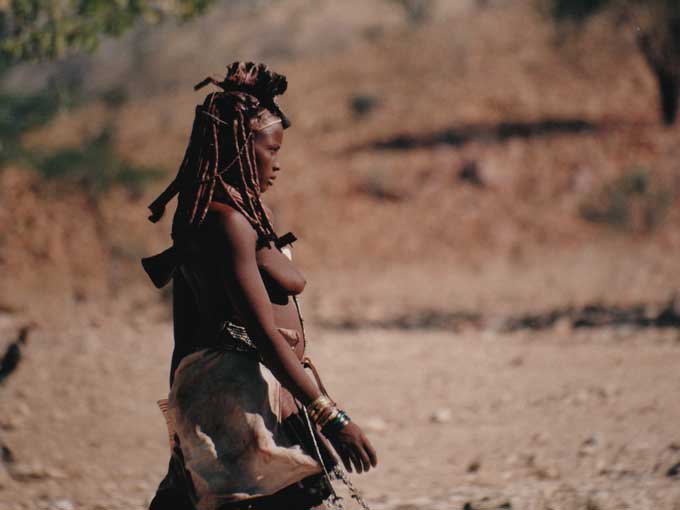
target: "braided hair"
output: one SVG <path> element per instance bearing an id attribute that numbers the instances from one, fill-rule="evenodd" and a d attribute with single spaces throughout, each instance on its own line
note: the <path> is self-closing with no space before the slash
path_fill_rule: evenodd
<path id="1" fill-rule="evenodd" d="M 287 87 L 286 77 L 273 72 L 264 64 L 236 62 L 228 66 L 226 76 L 222 82 L 208 77 L 193 88 L 197 90 L 210 83 L 222 89 L 207 95 L 202 105 L 197 106 L 190 139 L 176 178 L 168 188 L 150 207 L 153 213 L 150 219 L 155 222 L 162 216 L 165 204 L 179 192 L 178 206 L 173 223 L 173 237 L 177 238 L 201 225 L 207 215 L 211 201 L 217 197 L 240 212 L 256 231 L 261 242 L 268 243 L 276 238 L 270 219 L 262 204 L 260 197 L 260 186 L 256 164 L 254 141 L 256 133 L 264 127 L 280 121 L 285 129 L 291 124 L 276 103 L 275 96 L 284 93 Z"/>

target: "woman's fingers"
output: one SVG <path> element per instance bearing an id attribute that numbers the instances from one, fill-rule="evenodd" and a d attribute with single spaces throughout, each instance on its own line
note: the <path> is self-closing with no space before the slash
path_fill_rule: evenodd
<path id="1" fill-rule="evenodd" d="M 349 449 L 345 445 L 341 443 L 339 448 L 336 448 L 336 450 L 340 456 L 346 471 L 350 473 L 353 472 L 351 462 L 351 458 L 349 453 Z"/>
<path id="2" fill-rule="evenodd" d="M 332 441 L 347 471 L 359 473 L 368 472 L 371 468 L 377 466 L 377 455 L 374 448 L 360 429 L 350 426 L 339 435 L 336 439 Z M 348 434 L 344 435 L 345 431 Z"/>
<path id="3" fill-rule="evenodd" d="M 357 474 L 361 474 L 364 470 L 363 464 L 360 453 L 360 447 L 355 443 L 353 442 L 346 445 L 346 449 L 348 456 L 351 460 L 352 465 L 354 470 Z"/>
<path id="4" fill-rule="evenodd" d="M 353 445 L 348 445 L 347 449 L 350 459 L 351 457 L 352 464 L 356 473 L 359 474 L 363 471 L 362 465 L 356 450 L 356 446 L 352 444 Z"/>
<path id="5" fill-rule="evenodd" d="M 366 472 L 369 471 L 370 467 L 370 460 L 364 446 L 363 445 L 358 447 L 357 448 L 362 467 L 362 470 Z"/>
<path id="6" fill-rule="evenodd" d="M 377 453 L 368 439 L 364 437 L 364 449 L 365 449 L 372 467 L 376 467 L 378 462 L 377 455 Z"/>

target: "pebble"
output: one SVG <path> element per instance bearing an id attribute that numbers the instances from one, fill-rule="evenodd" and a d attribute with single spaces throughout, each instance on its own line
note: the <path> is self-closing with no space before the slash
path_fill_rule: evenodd
<path id="1" fill-rule="evenodd" d="M 7 431 L 15 430 L 20 428 L 22 424 L 22 420 L 18 416 L 11 414 L 0 419 L 0 429 Z"/>
<path id="2" fill-rule="evenodd" d="M 45 469 L 45 471 L 48 477 L 56 480 L 60 480 L 67 479 L 68 475 L 63 471 L 57 468 L 49 467 Z"/>
<path id="3" fill-rule="evenodd" d="M 388 426 L 386 421 L 379 417 L 370 417 L 362 423 L 364 429 L 368 431 L 377 432 L 383 432 L 387 430 Z"/>
<path id="4" fill-rule="evenodd" d="M 581 445 L 578 451 L 578 455 L 582 457 L 593 455 L 597 449 L 598 446 L 601 442 L 596 435 L 592 435 L 584 440 Z"/>
<path id="5" fill-rule="evenodd" d="M 449 423 L 452 419 L 452 411 L 447 408 L 436 409 L 431 415 L 429 420 L 433 423 Z"/>
<path id="6" fill-rule="evenodd" d="M 75 506 L 74 503 L 67 499 L 63 499 L 52 502 L 48 505 L 49 510 L 75 510 Z"/>
<path id="7" fill-rule="evenodd" d="M 475 473 L 479 471 L 481 467 L 481 461 L 478 459 L 473 459 L 467 466 L 466 471 L 469 473 Z"/>
<path id="8" fill-rule="evenodd" d="M 13 478 L 18 481 L 26 481 L 46 479 L 49 476 L 45 467 L 38 463 L 32 464 L 16 464 L 11 466 L 10 473 Z"/>

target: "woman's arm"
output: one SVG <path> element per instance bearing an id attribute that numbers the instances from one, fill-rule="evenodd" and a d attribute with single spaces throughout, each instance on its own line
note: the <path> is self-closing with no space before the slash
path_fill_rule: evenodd
<path id="1" fill-rule="evenodd" d="M 306 406 L 321 396 L 321 392 L 307 375 L 296 355 L 275 325 L 271 303 L 257 265 L 256 256 L 256 247 L 257 235 L 247 220 L 235 211 L 220 211 L 218 214 L 221 233 L 226 245 L 229 262 L 227 266 L 225 282 L 228 286 L 228 292 L 242 315 L 246 329 L 258 348 L 262 361 L 271 371 L 281 384 Z M 352 466 L 360 473 L 377 464 L 377 457 L 374 449 L 361 430 L 354 422 L 350 422 L 329 438 L 348 471 L 352 472 Z"/>
<path id="2" fill-rule="evenodd" d="M 243 216 L 235 211 L 227 211 L 219 210 L 218 215 L 220 228 L 230 262 L 226 270 L 226 282 L 230 296 L 242 315 L 246 329 L 257 346 L 263 362 L 289 391 L 305 405 L 320 396 L 320 391 L 307 375 L 297 357 L 275 325 L 271 302 L 258 268 L 256 257 L 256 246 L 257 236 L 250 224 Z"/>

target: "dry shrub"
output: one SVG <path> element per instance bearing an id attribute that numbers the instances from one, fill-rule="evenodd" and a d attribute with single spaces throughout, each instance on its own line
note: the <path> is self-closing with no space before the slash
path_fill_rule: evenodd
<path id="1" fill-rule="evenodd" d="M 601 189 L 585 199 L 580 208 L 581 215 L 585 220 L 596 223 L 601 223 L 635 232 L 651 232 L 663 222 L 669 212 L 673 199 L 672 193 L 645 168 L 632 168 L 622 176 L 610 182 L 604 184 Z"/>

